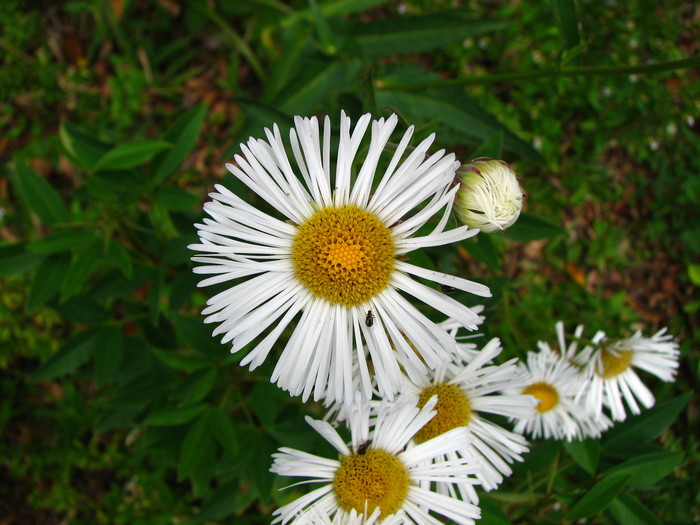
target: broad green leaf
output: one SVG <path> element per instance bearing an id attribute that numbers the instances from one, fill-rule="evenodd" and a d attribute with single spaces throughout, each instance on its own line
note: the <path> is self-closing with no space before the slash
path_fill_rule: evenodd
<path id="1" fill-rule="evenodd" d="M 622 423 L 618 423 L 605 434 L 602 442 L 605 453 L 614 450 L 629 451 L 656 438 L 664 432 L 683 409 L 692 395 L 690 391 L 675 398 L 655 406 L 639 415 L 630 417 Z"/>
<path id="2" fill-rule="evenodd" d="M 660 451 L 635 457 L 619 465 L 617 465 L 607 471 L 605 476 L 610 476 L 618 474 L 631 474 L 628 484 L 631 486 L 643 486 L 650 485 L 663 478 L 674 470 L 683 458 L 683 454 L 679 452 Z"/>
<path id="3" fill-rule="evenodd" d="M 228 352 L 226 348 L 219 343 L 218 339 L 212 336 L 213 326 L 204 324 L 201 319 L 198 319 L 187 316 L 177 316 L 173 318 L 176 330 L 182 339 L 196 351 L 201 354 L 216 358 L 225 356 Z"/>
<path id="4" fill-rule="evenodd" d="M 84 294 L 79 296 L 75 296 L 64 302 L 53 307 L 57 313 L 69 320 L 79 323 L 86 324 L 97 324 L 109 321 L 110 317 L 110 312 L 101 305 L 89 294 Z"/>
<path id="5" fill-rule="evenodd" d="M 114 379 L 122 362 L 124 346 L 124 337 L 121 328 L 112 326 L 104 328 L 101 332 L 96 342 L 94 351 L 95 365 L 94 373 L 97 386 L 102 387 Z"/>
<path id="6" fill-rule="evenodd" d="M 200 401 L 211 391 L 216 383 L 219 372 L 215 369 L 210 368 L 202 370 L 196 371 L 186 378 L 180 386 L 175 394 L 183 403 L 192 404 Z"/>
<path id="7" fill-rule="evenodd" d="M 278 109 L 289 114 L 311 114 L 317 109 L 327 104 L 330 93 L 334 91 L 344 91 L 356 83 L 362 67 L 360 60 L 351 59 L 343 61 L 336 61 L 318 60 L 312 61 L 303 69 L 303 73 L 294 81 L 283 90 L 284 98 L 278 101 Z"/>
<path id="8" fill-rule="evenodd" d="M 551 0 L 554 14 L 567 49 L 571 49 L 580 43 L 578 28 L 578 21 L 574 1 L 572 0 Z"/>
<path id="9" fill-rule="evenodd" d="M 485 264 L 494 272 L 498 272 L 500 269 L 500 265 L 501 257 L 492 240 L 488 234 L 481 233 L 475 238 L 467 239 L 459 245 L 463 246 L 476 260 Z"/>
<path id="10" fill-rule="evenodd" d="M 99 200 L 109 202 L 113 204 L 117 207 L 123 208 L 145 194 L 149 188 L 149 181 L 140 171 L 136 170 L 125 171 L 102 171 L 94 173 L 89 177 L 86 186 L 88 192 Z"/>
<path id="11" fill-rule="evenodd" d="M 481 509 L 481 518 L 479 522 L 480 523 L 492 525 L 511 525 L 511 522 L 502 509 L 502 505 L 497 503 L 486 495 L 480 496 L 479 506 Z"/>
<path id="12" fill-rule="evenodd" d="M 327 18 L 331 18 L 347 14 L 363 11 L 367 9 L 381 5 L 389 0 L 332 0 L 327 2 L 323 2 L 320 6 L 320 10 L 323 16 Z M 296 24 L 303 19 L 311 20 L 313 15 L 310 9 L 297 11 L 291 14 L 282 21 L 282 27 L 289 27 Z"/>
<path id="13" fill-rule="evenodd" d="M 93 271 L 99 263 L 99 256 L 103 248 L 98 242 L 74 254 L 70 265 L 65 275 L 61 290 L 61 301 L 63 302 L 79 292 L 87 279 L 91 277 Z"/>
<path id="14" fill-rule="evenodd" d="M 499 133 L 503 134 L 503 149 L 538 162 L 543 162 L 541 155 L 528 144 L 519 138 L 499 122 L 493 115 L 482 109 L 476 100 L 453 88 L 427 89 L 418 92 L 401 90 L 388 86 L 377 91 L 377 100 L 380 107 L 391 107 L 414 123 L 428 122 L 438 120 L 441 126 L 439 137 L 442 143 L 449 141 L 454 143 L 461 142 L 472 144 L 479 144 Z"/>
<path id="15" fill-rule="evenodd" d="M 694 264 L 692 263 L 688 265 L 688 274 L 692 283 L 696 286 L 700 286 L 700 264 Z"/>
<path id="16" fill-rule="evenodd" d="M 156 153 L 173 147 L 170 143 L 162 141 L 149 141 L 151 142 L 125 144 L 117 146 L 104 154 L 95 164 L 92 169 L 94 171 L 115 170 L 122 170 L 132 168 L 148 162 Z"/>
<path id="17" fill-rule="evenodd" d="M 0 277 L 9 277 L 13 275 L 19 274 L 29 270 L 38 264 L 44 259 L 43 255 L 32 253 L 28 245 L 22 243 L 0 246 Z"/>
<path id="18" fill-rule="evenodd" d="M 172 283 L 170 289 L 170 293 L 168 301 L 168 310 L 173 313 L 178 312 L 192 295 L 196 289 L 196 285 L 199 280 L 198 276 L 190 272 L 180 272 Z"/>
<path id="19" fill-rule="evenodd" d="M 109 243 L 107 250 L 108 257 L 127 279 L 131 279 L 133 275 L 133 266 L 131 257 L 126 247 L 116 240 L 112 239 Z"/>
<path id="20" fill-rule="evenodd" d="M 502 157 L 503 143 L 503 133 L 499 132 L 483 143 L 475 150 L 471 154 L 472 159 L 469 160 L 485 157 L 495 159 L 499 159 Z"/>
<path id="21" fill-rule="evenodd" d="M 164 240 L 177 238 L 179 233 L 167 209 L 156 202 L 153 202 L 149 208 L 148 215 L 150 222 L 153 226 L 159 238 Z"/>
<path id="22" fill-rule="evenodd" d="M 34 382 L 52 379 L 73 372 L 88 360 L 93 350 L 94 346 L 100 335 L 101 329 L 89 329 L 74 336 L 70 339 L 54 354 L 33 373 L 29 379 Z"/>
<path id="23" fill-rule="evenodd" d="M 608 509 L 620 525 L 661 525 L 660 520 L 650 511 L 644 506 L 633 496 L 627 493 L 620 493 L 617 497 L 610 505 Z"/>
<path id="24" fill-rule="evenodd" d="M 273 62 L 270 68 L 270 73 L 261 97 L 257 100 L 261 103 L 272 100 L 276 95 L 280 94 L 285 86 L 291 83 L 292 79 L 303 69 L 310 56 L 314 55 L 316 51 L 310 25 L 304 24 L 299 24 L 288 28 L 283 32 L 279 45 L 282 51 Z M 244 107 L 242 113 L 249 117 L 248 112 Z"/>
<path id="25" fill-rule="evenodd" d="M 201 525 L 215 521 L 220 521 L 232 514 L 238 509 L 239 502 L 238 501 L 241 489 L 239 481 L 237 479 L 233 481 L 218 487 L 207 497 L 202 505 L 201 512 L 187 525 Z"/>
<path id="26" fill-rule="evenodd" d="M 505 233 L 507 238 L 514 241 L 525 242 L 542 239 L 551 238 L 563 234 L 564 230 L 559 226 L 544 220 L 528 213 L 522 212 L 514 225 L 507 229 Z"/>
<path id="27" fill-rule="evenodd" d="M 157 182 L 162 182 L 168 177 L 174 174 L 192 150 L 200 133 L 207 109 L 205 105 L 201 104 L 196 106 L 180 117 L 165 133 L 162 138 L 165 142 L 172 144 L 172 148 L 156 155 L 153 161 L 153 179 Z"/>
<path id="28" fill-rule="evenodd" d="M 234 455 L 238 454 L 239 449 L 237 436 L 230 415 L 220 409 L 216 408 L 211 410 L 210 417 L 211 432 L 224 449 Z"/>
<path id="29" fill-rule="evenodd" d="M 439 48 L 454 42 L 460 42 L 467 38 L 505 28 L 508 24 L 503 21 L 476 19 L 466 10 L 453 9 L 445 12 L 418 16 L 395 17 L 390 19 L 359 23 L 352 28 L 350 33 L 357 41 L 367 59 L 373 61 L 395 55 L 428 51 Z"/>
<path id="30" fill-rule="evenodd" d="M 154 353 L 162 362 L 175 369 L 190 372 L 201 369 L 211 367 L 211 361 L 204 359 L 198 355 L 184 355 L 169 351 L 165 351 L 154 349 Z"/>
<path id="31" fill-rule="evenodd" d="M 597 439 L 589 439 L 581 441 L 564 442 L 564 447 L 566 451 L 576 462 L 580 466 L 591 475 L 595 474 L 600 457 L 600 441 Z"/>
<path id="32" fill-rule="evenodd" d="M 206 495 L 209 491 L 209 483 L 213 475 L 218 463 L 217 450 L 213 439 L 209 436 L 208 442 L 201 457 L 195 466 L 190 476 L 194 496 L 200 498 Z"/>
<path id="33" fill-rule="evenodd" d="M 574 521 L 594 516 L 602 511 L 610 504 L 625 485 L 631 475 L 618 475 L 620 476 L 605 477 L 590 489 L 586 493 L 579 501 L 572 506 L 566 518 L 567 520 Z"/>
<path id="34" fill-rule="evenodd" d="M 88 132 L 81 128 L 72 124 L 63 122 L 59 129 L 59 137 L 61 144 L 70 158 L 81 168 L 89 172 L 92 167 L 105 153 L 111 149 L 110 145 L 95 138 Z"/>
<path id="35" fill-rule="evenodd" d="M 27 309 L 32 310 L 45 304 L 53 298 L 59 291 L 65 274 L 70 262 L 70 257 L 66 254 L 55 254 L 45 259 L 38 268 L 32 280 L 27 299 Z"/>
<path id="36" fill-rule="evenodd" d="M 42 239 L 33 242 L 28 245 L 27 249 L 32 252 L 46 254 L 71 251 L 82 248 L 91 243 L 96 243 L 100 239 L 92 232 L 88 231 L 66 230 L 59 230 Z"/>
<path id="37" fill-rule="evenodd" d="M 252 391 L 248 398 L 251 408 L 264 425 L 269 426 L 273 425 L 280 411 L 284 408 L 284 404 L 288 397 L 284 392 L 269 382 L 265 381 L 259 381 L 254 384 Z"/>
<path id="38" fill-rule="evenodd" d="M 193 209 L 200 204 L 201 198 L 179 188 L 166 185 L 161 185 L 156 188 L 154 195 L 155 201 L 168 210 L 175 211 L 188 211 Z"/>
<path id="39" fill-rule="evenodd" d="M 181 407 L 170 407 L 152 414 L 147 417 L 145 421 L 146 425 L 159 426 L 173 426 L 187 423 L 203 412 L 208 406 L 203 403 Z"/>
<path id="40" fill-rule="evenodd" d="M 36 214 L 45 224 L 50 225 L 67 221 L 69 217 L 68 213 L 57 191 L 42 177 L 22 161 L 17 160 L 10 176 L 13 188 L 25 207 Z"/>
<path id="41" fill-rule="evenodd" d="M 204 412 L 190 427 L 182 443 L 178 460 L 177 477 L 178 481 L 182 481 L 189 475 L 190 475 L 204 453 L 206 447 L 211 446 L 211 439 L 209 433 L 209 412 Z"/>
<path id="42" fill-rule="evenodd" d="M 334 55 L 338 50 L 337 38 L 321 11 L 316 0 L 309 0 L 309 3 L 316 31 L 321 44 L 321 51 L 328 55 Z"/>

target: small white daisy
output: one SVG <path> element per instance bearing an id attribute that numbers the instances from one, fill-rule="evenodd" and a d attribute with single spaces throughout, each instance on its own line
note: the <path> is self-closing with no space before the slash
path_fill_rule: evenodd
<path id="1" fill-rule="evenodd" d="M 227 168 L 278 213 L 275 218 L 219 185 L 204 208 L 211 217 L 197 226 L 201 243 L 189 247 L 202 254 L 191 259 L 200 264 L 194 272 L 211 276 L 198 283 L 201 287 L 229 281 L 232 287 L 212 297 L 203 312 L 206 323 L 220 323 L 215 330 L 235 353 L 254 343 L 240 364 L 255 368 L 264 361 L 286 327 L 294 327 L 270 379 L 293 395 L 348 402 L 353 398 L 353 362 L 359 365 L 361 390 L 369 396 L 372 384 L 366 360 L 371 360 L 382 396 L 390 398 L 401 388 L 402 369 L 416 376 L 450 358 L 455 344 L 453 339 L 409 302 L 404 293 L 450 316 L 466 327 L 476 329 L 478 315 L 450 297 L 413 279 L 409 275 L 482 296 L 491 296 L 487 286 L 410 264 L 404 257 L 415 249 L 461 241 L 478 232 L 467 227 L 446 228 L 458 186 L 452 185 L 459 162 L 443 150 L 428 155 L 434 134 L 410 150 L 411 126 L 391 153 L 386 145 L 398 122 L 396 115 L 373 121 L 364 159 L 356 173 L 352 166 L 371 120 L 365 114 L 352 130 L 350 119 L 342 113 L 337 157 L 331 160 L 331 124 L 327 116 L 321 131 L 318 120 L 296 117 L 290 136 L 293 161 L 288 158 L 278 127 L 266 131 L 267 141 L 251 138 Z M 417 235 L 433 216 L 442 214 L 430 233 Z"/>
<path id="2" fill-rule="evenodd" d="M 640 414 L 639 402 L 648 409 L 654 405 L 655 399 L 648 387 L 643 383 L 634 369 L 638 368 L 651 374 L 666 382 L 674 381 L 678 365 L 679 352 L 678 345 L 664 327 L 650 338 L 644 337 L 639 330 L 630 338 L 609 341 L 602 332 L 598 332 L 592 341 L 594 346 L 587 345 L 576 357 L 576 361 L 585 365 L 589 376 L 590 385 L 584 395 L 586 407 L 599 415 L 605 406 L 609 410 L 614 421 L 623 421 L 627 417 L 625 404 L 633 414 Z"/>
<path id="3" fill-rule="evenodd" d="M 518 363 L 528 374 L 527 387 L 516 390 L 523 394 L 528 394 L 539 400 L 534 417 L 516 420 L 514 430 L 519 433 L 529 435 L 534 439 L 565 439 L 569 441 L 591 437 L 599 437 L 603 431 L 610 427 L 611 421 L 604 415 L 588 411 L 582 402 L 577 402 L 577 395 L 582 388 L 582 383 L 586 381 L 586 377 L 566 359 L 556 353 L 547 345 L 542 343 L 539 352 L 528 352 L 526 364 Z"/>
<path id="4" fill-rule="evenodd" d="M 352 405 L 347 422 L 351 432 L 351 443 L 347 445 L 329 423 L 308 418 L 307 422 L 341 454 L 340 460 L 324 458 L 294 449 L 282 448 L 275 454 L 271 472 L 284 476 L 310 478 L 305 483 L 320 483 L 322 486 L 275 511 L 275 523 L 297 523 L 296 519 L 315 508 L 320 515 L 327 516 L 338 523 L 372 516 L 379 509 L 381 520 L 392 518 L 397 523 L 425 525 L 440 523 L 432 514 L 442 515 L 460 524 L 471 524 L 481 516 L 478 506 L 427 489 L 431 483 L 464 484 L 477 482 L 472 476 L 480 467 L 472 457 L 447 460 L 440 458 L 461 448 L 466 437 L 466 430 L 458 428 L 416 446 L 406 448 L 409 441 L 435 414 L 434 407 L 438 398 L 431 399 L 422 409 L 417 408 L 415 399 L 405 395 L 400 402 L 383 402 L 371 419 L 368 403 Z"/>
<path id="5" fill-rule="evenodd" d="M 532 396 L 519 393 L 509 394 L 501 393 L 505 388 L 516 389 L 525 387 L 525 375 L 516 365 L 516 359 L 497 365 L 485 366 L 501 353 L 500 341 L 494 337 L 480 352 L 474 352 L 470 345 L 465 345 L 464 352 L 456 361 L 442 366 L 417 386 L 407 385 L 407 392 L 418 396 L 420 407 L 432 396 L 437 395 L 436 415 L 416 434 L 415 441 L 422 443 L 454 428 L 464 427 L 469 433 L 460 450 L 446 457 L 451 460 L 457 457 L 477 457 L 482 459 L 483 466 L 476 476 L 485 490 L 493 490 L 503 481 L 504 477 L 513 474 L 509 464 L 515 461 L 522 461 L 522 454 L 528 452 L 528 444 L 524 437 L 508 430 L 484 418 L 486 413 L 513 418 L 529 418 L 534 416 L 536 402 Z M 478 499 L 472 486 L 468 485 L 461 490 L 457 487 L 460 497 L 476 503 Z M 453 490 L 452 486 L 440 487 L 446 494 Z"/>
<path id="6" fill-rule="evenodd" d="M 399 512 L 380 521 L 380 509 L 378 508 L 370 515 L 366 517 L 362 513 L 358 513 L 353 509 L 348 513 L 337 513 L 332 517 L 326 512 L 318 510 L 318 507 L 312 506 L 305 511 L 299 514 L 295 519 L 294 523 L 301 525 L 380 525 L 402 525 L 406 523 L 408 518 L 403 512 Z"/>

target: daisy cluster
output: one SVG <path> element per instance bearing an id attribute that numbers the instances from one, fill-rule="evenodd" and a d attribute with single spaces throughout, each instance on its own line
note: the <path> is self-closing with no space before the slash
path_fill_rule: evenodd
<path id="1" fill-rule="evenodd" d="M 477 488 L 495 490 L 529 449 L 525 436 L 573 440 L 598 435 L 616 420 L 625 419 L 625 403 L 634 414 L 654 401 L 632 368 L 639 368 L 671 381 L 678 357 L 677 345 L 663 331 L 648 339 L 639 335 L 611 342 L 601 332 L 578 350 L 582 328 L 577 329 L 572 343 L 566 345 L 561 323 L 556 326 L 560 346 L 555 350 L 544 343 L 522 363 L 515 359 L 500 363 L 501 343 L 496 337 L 479 347 L 463 331 L 475 332 L 484 321 L 481 306 L 468 307 L 449 296 L 454 289 L 489 298 L 488 286 L 412 264 L 411 253 L 424 248 L 461 242 L 483 231 L 499 231 L 514 223 L 522 207 L 522 191 L 515 175 L 505 163 L 480 158 L 463 168 L 452 153 L 431 150 L 434 134 L 411 147 L 414 129 L 411 125 L 396 144 L 389 141 L 399 122 L 396 116 L 374 120 L 366 114 L 355 124 L 342 112 L 338 138 L 332 133 L 330 119 L 296 118 L 286 145 L 277 126 L 265 131 L 266 140 L 251 138 L 226 168 L 264 202 L 259 208 L 219 184 L 204 208 L 209 217 L 197 226 L 200 242 L 191 246 L 202 286 L 229 283 L 227 288 L 210 299 L 203 313 L 232 351 L 245 353 L 240 363 L 256 369 L 274 353 L 278 357 L 270 380 L 294 396 L 323 403 L 329 411 L 324 420 L 307 419 L 308 424 L 335 448 L 338 457 L 326 458 L 284 447 L 274 455 L 271 472 L 302 479 L 318 487 L 275 511 L 273 523 L 336 524 L 439 524 L 438 515 L 466 525 L 480 518 Z M 431 309 L 449 317 L 438 324 L 422 312 Z M 453 211 L 465 224 L 451 227 Z M 343 440 L 343 425 L 349 431 L 350 441 Z"/>

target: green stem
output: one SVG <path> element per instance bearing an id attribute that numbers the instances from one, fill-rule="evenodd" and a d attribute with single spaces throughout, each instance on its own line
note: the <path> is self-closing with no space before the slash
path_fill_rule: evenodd
<path id="1" fill-rule="evenodd" d="M 693 57 L 684 59 L 657 63 L 622 66 L 586 66 L 561 69 L 555 68 L 548 68 L 539 70 L 519 71 L 472 76 L 468 77 L 407 84 L 384 81 L 377 85 L 378 89 L 422 90 L 428 88 L 486 84 L 519 80 L 560 77 L 625 75 L 636 74 L 647 74 L 673 70 L 700 67 L 700 57 Z"/>

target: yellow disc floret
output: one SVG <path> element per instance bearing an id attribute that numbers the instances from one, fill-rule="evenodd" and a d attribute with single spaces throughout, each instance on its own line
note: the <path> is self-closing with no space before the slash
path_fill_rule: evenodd
<path id="1" fill-rule="evenodd" d="M 435 394 L 439 398 L 435 407 L 436 415 L 415 434 L 415 440 L 420 443 L 438 436 L 454 428 L 465 426 L 469 424 L 471 417 L 471 404 L 468 397 L 458 386 L 447 383 L 438 383 L 422 390 L 419 397 L 418 407 L 422 408 Z"/>
<path id="2" fill-rule="evenodd" d="M 409 486 L 409 477 L 407 469 L 396 456 L 380 449 L 369 449 L 364 453 L 356 453 L 343 458 L 333 480 L 333 490 L 340 507 L 349 512 L 353 509 L 359 513 L 364 513 L 366 504 L 368 514 L 372 514 L 376 508 L 380 508 L 381 516 L 391 515 L 401 508 L 407 495 Z"/>
<path id="3" fill-rule="evenodd" d="M 292 247 L 292 258 L 297 279 L 315 295 L 335 304 L 354 306 L 362 304 L 385 288 L 390 280 L 394 265 L 395 248 L 391 231 L 373 214 L 354 205 L 349 205 L 336 208 L 327 207 L 320 210 L 300 225 Z"/>
<path id="4" fill-rule="evenodd" d="M 557 390 L 550 384 L 543 382 L 537 382 L 525 387 L 522 393 L 527 395 L 531 395 L 538 399 L 540 403 L 535 407 L 539 413 L 545 413 L 557 406 L 559 402 L 559 396 Z"/>
<path id="5" fill-rule="evenodd" d="M 614 377 L 622 373 L 630 366 L 632 359 L 632 351 L 626 350 L 622 350 L 617 348 L 611 349 L 607 347 L 602 349 L 601 356 L 602 371 L 598 369 L 598 374 L 602 377 L 606 379 Z"/>

